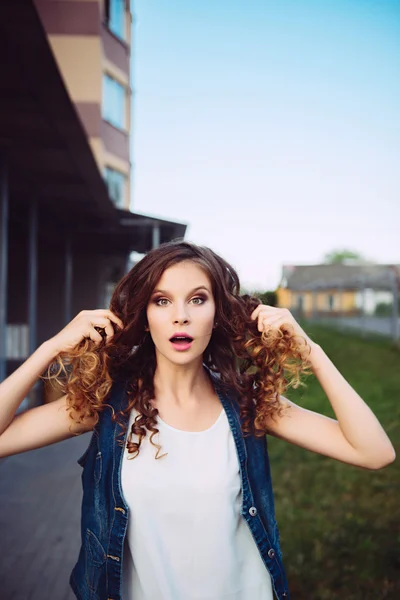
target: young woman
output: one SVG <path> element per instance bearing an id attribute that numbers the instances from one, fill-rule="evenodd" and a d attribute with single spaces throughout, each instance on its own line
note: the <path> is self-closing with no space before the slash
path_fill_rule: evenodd
<path id="1" fill-rule="evenodd" d="M 19 369 L 0 385 L 0 457 L 51 444 L 92 429 L 90 445 L 78 462 L 83 467 L 82 546 L 69 582 L 79 600 L 261 600 L 289 598 L 275 515 L 266 439 L 266 433 L 343 462 L 370 469 L 380 469 L 394 460 L 394 448 L 373 413 L 333 365 L 320 346 L 311 340 L 287 310 L 262 305 L 256 298 L 240 295 L 238 278 L 234 269 L 210 249 L 185 242 L 172 242 L 148 253 L 117 285 L 108 310 L 83 311 L 56 336 L 44 343 Z M 282 395 L 289 385 L 297 386 L 307 368 L 314 372 L 332 405 L 337 420 L 300 408 Z M 16 410 L 40 374 L 55 360 L 61 365 L 57 378 L 64 386 L 66 395 L 52 403 L 15 415 Z"/>

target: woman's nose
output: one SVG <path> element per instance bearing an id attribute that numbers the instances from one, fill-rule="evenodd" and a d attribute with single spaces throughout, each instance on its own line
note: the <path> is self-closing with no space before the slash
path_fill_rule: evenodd
<path id="1" fill-rule="evenodd" d="M 183 306 L 176 306 L 175 309 L 176 307 L 175 315 L 173 315 L 173 320 L 174 324 L 188 324 L 189 322 L 189 317 L 188 313 L 187 308 L 184 304 Z"/>
<path id="2" fill-rule="evenodd" d="M 174 324 L 188 324 L 189 322 L 189 321 L 188 317 L 184 316 L 179 316 L 181 317 L 176 317 L 174 320 Z"/>

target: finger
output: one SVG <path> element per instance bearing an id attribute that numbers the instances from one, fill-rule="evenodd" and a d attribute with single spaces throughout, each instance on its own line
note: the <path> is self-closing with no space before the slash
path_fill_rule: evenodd
<path id="1" fill-rule="evenodd" d="M 100 318 L 105 318 L 113 322 L 117 325 L 122 329 L 124 326 L 123 322 L 111 311 L 108 309 L 97 309 L 90 311 L 90 315 L 93 321 L 96 321 Z"/>
<path id="2" fill-rule="evenodd" d="M 269 315 L 280 312 L 282 310 L 281 309 L 277 307 L 273 307 L 269 305 L 259 304 L 253 312 L 251 316 L 251 318 L 258 318 L 256 317 L 261 315 L 260 314 L 264 313 L 268 315 Z"/>
<path id="3" fill-rule="evenodd" d="M 104 329 L 105 327 L 110 326 L 110 321 L 108 318 L 99 316 L 99 317 L 92 318 L 90 322 L 93 327 L 99 327 Z"/>
<path id="4" fill-rule="evenodd" d="M 105 329 L 105 327 L 102 327 L 94 326 L 95 331 L 101 336 L 102 340 L 107 339 L 107 335 Z"/>
<path id="5" fill-rule="evenodd" d="M 251 315 L 251 319 L 255 320 L 260 314 L 264 307 L 264 305 L 263 304 L 259 304 L 254 310 Z"/>
<path id="6" fill-rule="evenodd" d="M 267 331 L 273 329 L 277 329 L 285 322 L 282 316 L 277 318 L 274 318 L 264 319 L 262 323 L 264 331 Z"/>
<path id="7" fill-rule="evenodd" d="M 264 329 L 269 328 L 274 319 L 270 317 L 265 317 L 265 315 L 260 315 L 258 326 L 259 331 L 263 331 Z"/>
<path id="8" fill-rule="evenodd" d="M 285 323 L 284 317 L 283 319 L 281 316 L 270 321 L 270 327 L 278 328 Z"/>
<path id="9" fill-rule="evenodd" d="M 95 329 L 91 329 L 89 333 L 88 337 L 97 344 L 101 343 L 103 340 L 103 338 Z"/>
<path id="10" fill-rule="evenodd" d="M 251 314 L 250 318 L 253 320 L 255 320 L 257 318 L 260 311 L 260 307 L 263 305 L 258 305 Z"/>
<path id="11" fill-rule="evenodd" d="M 108 317 L 106 318 L 101 318 L 99 317 L 93 320 L 92 326 L 98 331 L 102 337 L 106 337 L 107 341 L 108 341 L 113 337 L 116 332 L 114 326 L 119 324 L 113 324 Z"/>
<path id="12" fill-rule="evenodd" d="M 107 342 L 114 336 L 115 332 L 112 323 L 108 317 L 103 318 L 99 317 L 94 320 L 92 325 L 97 332 L 101 335 L 102 339 L 106 338 Z"/>
<path id="13" fill-rule="evenodd" d="M 286 332 L 291 333 L 294 331 L 293 324 L 284 319 L 279 320 L 273 324 L 273 329 L 277 330 L 281 330 L 282 332 Z"/>
<path id="14" fill-rule="evenodd" d="M 281 315 L 280 315 L 275 312 L 271 313 L 267 313 L 263 311 L 259 315 L 259 330 L 261 331 L 263 326 L 267 326 L 281 318 L 282 318 Z"/>
<path id="15" fill-rule="evenodd" d="M 121 319 L 119 318 L 113 313 L 109 310 L 106 310 L 107 316 L 110 320 L 116 324 L 122 329 L 124 328 L 124 325 Z"/>
<path id="16" fill-rule="evenodd" d="M 114 330 L 111 324 L 109 323 L 104 329 L 106 336 L 107 341 L 109 341 L 114 335 Z"/>

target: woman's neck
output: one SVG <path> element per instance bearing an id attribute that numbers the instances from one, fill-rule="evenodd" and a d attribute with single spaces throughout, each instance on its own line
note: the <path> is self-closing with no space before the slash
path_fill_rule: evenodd
<path id="1" fill-rule="evenodd" d="M 211 390 L 212 385 L 203 367 L 202 360 L 202 356 L 198 360 L 186 365 L 178 365 L 162 359 L 157 361 L 157 365 L 154 377 L 155 400 L 166 401 L 171 402 L 178 406 L 185 407 L 200 402 L 206 391 Z"/>

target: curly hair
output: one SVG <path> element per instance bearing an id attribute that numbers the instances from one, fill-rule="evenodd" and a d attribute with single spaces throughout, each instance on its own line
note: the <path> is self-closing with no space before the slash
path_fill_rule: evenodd
<path id="1" fill-rule="evenodd" d="M 110 310 L 124 322 L 124 329 L 117 328 L 111 340 L 97 345 L 86 338 L 72 351 L 57 356 L 58 370 L 49 376 L 58 382 L 66 395 L 71 418 L 81 424 L 87 419 L 99 420 L 99 413 L 107 406 L 111 408 L 113 420 L 117 419 L 124 434 L 127 428 L 119 421 L 122 415 L 127 416 L 134 407 L 137 413 L 127 440 L 127 448 L 133 459 L 138 455 L 142 439 L 150 432 L 150 441 L 157 449 L 157 459 L 161 448 L 153 439 L 158 432 L 156 418 L 159 411 L 150 403 L 155 396 L 154 377 L 156 366 L 155 346 L 150 335 L 146 330 L 146 309 L 153 291 L 165 270 L 183 261 L 191 261 L 203 268 L 210 280 L 216 308 L 215 320 L 218 324 L 203 355 L 203 362 L 211 371 L 219 374 L 221 387 L 233 394 L 239 406 L 243 435 L 263 436 L 267 433 L 269 420 L 275 418 L 283 410 L 279 397 L 288 387 L 302 386 L 301 375 L 310 373 L 309 353 L 310 349 L 305 339 L 295 335 L 290 326 L 260 334 L 255 320 L 251 320 L 250 315 L 261 302 L 257 297 L 241 294 L 238 275 L 232 266 L 210 249 L 185 241 L 172 241 L 152 250 L 129 271 L 116 286 L 110 302 Z M 124 379 L 127 383 L 127 406 L 117 415 L 107 401 L 113 382 Z M 133 435 L 137 436 L 138 442 L 132 442 Z"/>

